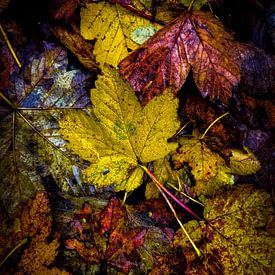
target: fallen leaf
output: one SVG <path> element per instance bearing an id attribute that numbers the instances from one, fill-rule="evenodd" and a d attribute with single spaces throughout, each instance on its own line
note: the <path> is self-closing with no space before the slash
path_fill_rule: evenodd
<path id="1" fill-rule="evenodd" d="M 177 103 L 179 102 L 168 93 L 154 100 L 144 108 L 141 107 L 134 93 L 126 82 L 120 79 L 117 73 L 111 70 L 106 68 L 103 75 L 96 82 L 96 88 L 91 90 L 91 97 L 93 104 L 93 109 L 94 115 L 88 115 L 80 111 L 71 112 L 60 123 L 61 130 L 60 131 L 64 138 L 69 141 L 68 148 L 84 159 L 90 161 L 91 165 L 84 171 L 84 175 L 87 181 L 92 182 L 100 187 L 107 186 L 114 184 L 116 190 L 122 190 L 131 191 L 138 187 L 141 183 L 143 171 L 138 165 L 140 162 L 144 164 L 162 158 L 167 155 L 178 146 L 174 143 L 168 143 L 167 139 L 175 133 L 179 125 L 177 114 Z"/>
<path id="2" fill-rule="evenodd" d="M 116 269 L 125 273 L 129 272 L 129 270 L 137 267 L 141 258 L 137 257 L 133 257 L 132 253 L 142 245 L 144 241 L 146 230 L 140 227 L 131 227 L 128 222 L 127 213 L 125 207 L 121 205 L 120 201 L 116 198 L 109 199 L 108 205 L 101 211 L 97 221 L 93 220 L 87 219 L 88 223 L 83 230 L 83 235 L 86 238 L 82 241 L 75 239 L 70 239 L 66 240 L 66 248 L 71 250 L 74 249 L 86 261 L 90 264 L 100 264 L 105 263 L 107 271 L 109 267 L 115 267 Z M 92 241 L 93 245 L 88 247 L 84 244 Z"/>
<path id="3" fill-rule="evenodd" d="M 193 1 L 193 3 L 192 0 L 179 0 L 179 2 L 185 6 L 187 8 L 189 8 L 190 5 L 192 1 L 192 11 L 193 10 L 200 10 L 202 6 L 206 4 L 207 3 L 209 2 L 206 0 L 197 0 Z"/>
<path id="4" fill-rule="evenodd" d="M 138 44 L 131 39 L 131 34 L 140 27 L 151 26 L 159 29 L 160 26 L 152 23 L 148 20 L 140 17 L 116 4 L 112 5 L 106 2 L 95 3 L 87 4 L 85 8 L 82 8 L 80 16 L 81 18 L 80 28 L 81 34 L 85 39 L 92 40 L 96 39 L 94 49 L 94 54 L 98 63 L 102 67 L 105 63 L 116 67 L 121 60 L 128 55 L 129 51 L 137 48 Z"/>
<path id="5" fill-rule="evenodd" d="M 237 150 L 232 149 L 232 156 L 230 159 L 230 166 L 232 173 L 240 175 L 247 175 L 254 174 L 257 172 L 261 169 L 261 165 L 257 158 L 255 156 L 252 151 L 247 148 L 244 148 L 244 150 Z"/>
<path id="6" fill-rule="evenodd" d="M 98 72 L 99 70 L 98 66 L 96 62 L 94 54 L 93 55 L 94 46 L 91 42 L 84 40 L 84 39 L 80 34 L 78 29 L 77 31 L 75 27 L 73 30 L 68 30 L 67 28 L 60 26 L 53 26 L 52 25 L 51 30 L 53 33 L 66 47 L 68 49 L 74 54 L 81 64 L 82 63 L 89 70 L 94 72 Z"/>
<path id="7" fill-rule="evenodd" d="M 193 13 L 185 12 L 169 24 L 159 31 L 136 50 L 119 63 L 120 73 L 141 96 L 141 100 L 145 103 L 149 101 L 156 95 L 160 94 L 168 87 L 172 87 L 174 93 L 178 92 L 184 83 L 189 72 L 192 70 L 194 80 L 202 95 L 209 96 L 211 100 L 220 100 L 226 105 L 232 94 L 232 89 L 239 84 L 240 76 L 239 66 L 235 62 L 235 53 L 229 41 L 233 41 L 233 37 L 225 31 L 222 25 L 212 14 L 198 11 Z"/>
<path id="8" fill-rule="evenodd" d="M 237 54 L 235 58 L 236 58 L 236 63 L 240 65 L 241 79 L 238 91 L 254 97 L 255 98 L 269 98 L 270 94 L 275 94 L 275 60 L 274 56 L 268 54 L 264 51 L 252 45 L 235 42 L 233 45 Z M 254 80 L 257 79 L 257 81 Z"/>
<path id="9" fill-rule="evenodd" d="M 80 70 L 74 70 L 68 71 L 68 60 L 66 51 L 59 47 L 45 43 L 45 50 L 41 53 L 31 48 L 26 51 L 26 56 L 29 57 L 29 62 L 22 68 L 20 72 L 16 71 L 9 77 L 9 86 L 5 89 L 1 90 L 1 121 L 0 126 L 2 134 L 0 138 L 1 149 L 0 158 L 0 164 L 1 182 L 0 187 L 1 199 L 1 203 L 8 212 L 12 212 L 20 201 L 25 201 L 37 192 L 43 190 L 41 179 L 41 174 L 53 173 L 55 179 L 59 186 L 68 186 L 66 178 L 72 178 L 71 162 L 58 147 L 64 144 L 57 132 L 58 125 L 57 120 L 62 111 L 57 108 L 70 107 L 85 107 L 90 104 L 90 100 L 85 88 L 89 82 L 91 75 Z M 68 165 L 59 165 L 63 163 Z"/>
<path id="10" fill-rule="evenodd" d="M 51 1 L 50 6 L 50 14 L 53 19 L 57 20 L 64 19 L 68 22 L 74 16 L 75 12 L 75 11 L 79 6 L 81 1 L 79 0 L 54 0 L 56 1 Z"/>
<path id="11" fill-rule="evenodd" d="M 184 225 L 186 229 L 201 251 L 204 255 L 204 259 L 197 259 L 191 248 L 190 243 L 185 234 L 181 230 L 177 231 L 174 240 L 174 244 L 183 247 L 187 262 L 187 273 L 190 274 L 256 274 L 274 274 L 274 260 L 275 238 L 263 229 L 267 221 L 267 217 L 273 211 L 271 198 L 265 191 L 257 189 L 252 185 L 247 184 L 234 187 L 229 191 L 214 198 L 205 201 L 204 216 L 207 222 L 203 221 L 199 222 L 195 221 L 191 221 Z"/>
<path id="12" fill-rule="evenodd" d="M 234 184 L 234 178 L 229 167 L 226 164 L 224 159 L 208 147 L 203 140 L 189 139 L 182 139 L 181 146 L 176 153 L 173 153 L 172 158 L 176 166 L 180 167 L 183 162 L 186 162 L 191 167 L 191 171 L 194 177 L 196 182 L 194 190 L 197 196 L 204 195 L 209 196 L 215 194 L 220 187 Z"/>

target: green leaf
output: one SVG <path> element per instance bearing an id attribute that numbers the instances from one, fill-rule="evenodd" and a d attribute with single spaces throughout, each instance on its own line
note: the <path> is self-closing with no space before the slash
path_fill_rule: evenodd
<path id="1" fill-rule="evenodd" d="M 61 132 L 65 139 L 69 141 L 68 148 L 84 159 L 90 161 L 91 165 L 84 173 L 86 180 L 91 181 L 101 187 L 110 185 L 114 183 L 116 190 L 122 190 L 131 191 L 140 185 L 143 174 L 142 170 L 138 167 L 138 163 L 147 163 L 164 157 L 177 148 L 177 144 L 173 143 L 168 143 L 167 139 L 174 135 L 179 126 L 177 115 L 178 100 L 174 98 L 171 94 L 167 92 L 163 96 L 157 97 L 144 108 L 141 107 L 135 94 L 127 83 L 122 80 L 117 73 L 108 68 L 103 68 L 104 75 L 99 77 L 96 83 L 96 88 L 91 90 L 91 97 L 93 105 L 93 114 L 89 115 L 79 111 L 72 112 L 66 116 L 64 120 L 60 122 Z"/>
<path id="2" fill-rule="evenodd" d="M 180 230 L 176 233 L 174 244 L 184 247 L 187 260 L 187 274 L 274 274 L 275 264 L 274 260 L 275 238 L 264 229 L 267 223 L 267 218 L 273 211 L 271 197 L 263 190 L 257 190 L 254 186 L 246 184 L 234 187 L 229 191 L 214 198 L 205 201 L 204 216 L 208 222 L 202 221 L 201 222 L 193 221 L 188 222 L 185 226 L 191 237 L 198 245 L 205 257 L 200 260 L 192 258 L 192 251 L 189 242 L 184 234 Z"/>

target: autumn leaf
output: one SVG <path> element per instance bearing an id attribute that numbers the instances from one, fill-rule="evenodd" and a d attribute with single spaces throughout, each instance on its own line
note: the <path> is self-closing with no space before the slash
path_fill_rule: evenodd
<path id="1" fill-rule="evenodd" d="M 179 125 L 177 117 L 177 99 L 168 93 L 154 100 L 144 108 L 141 107 L 134 93 L 131 89 L 128 84 L 121 79 L 118 74 L 110 69 L 104 68 L 104 74 L 96 82 L 96 88 L 91 90 L 91 98 L 93 105 L 93 114 L 89 115 L 79 111 L 71 112 L 60 123 L 61 129 L 60 131 L 64 138 L 69 141 L 68 148 L 84 159 L 90 161 L 91 165 L 83 172 L 86 180 L 98 185 L 99 187 L 108 186 L 114 183 L 116 190 L 132 191 L 140 185 L 143 174 L 143 170 L 138 165 L 139 161 L 144 164 L 161 158 L 167 155 L 178 146 L 174 143 L 168 143 L 167 139 L 175 133 Z"/>
<path id="2" fill-rule="evenodd" d="M 196 184 L 194 188 L 195 192 L 198 196 L 203 195 L 213 195 L 221 186 L 232 185 L 234 182 L 234 178 L 229 167 L 226 164 L 224 159 L 208 147 L 203 140 L 189 139 L 182 139 L 181 144 L 183 145 L 179 148 L 178 153 L 173 153 L 172 157 L 175 164 L 179 167 L 184 162 L 188 163 L 192 170 L 191 171 L 196 181 Z"/>
<path id="3" fill-rule="evenodd" d="M 119 200 L 115 198 L 111 198 L 105 208 L 101 212 L 98 218 L 98 221 L 92 220 L 90 216 L 85 219 L 89 224 L 83 224 L 83 230 L 81 230 L 86 242 L 92 240 L 93 240 L 93 245 L 89 248 L 85 247 L 84 242 L 74 239 L 70 239 L 66 240 L 66 247 L 71 250 L 73 249 L 77 251 L 80 256 L 90 264 L 99 264 L 106 261 L 107 268 L 110 266 L 126 273 L 131 269 L 137 267 L 139 258 L 135 257 L 131 257 L 131 253 L 143 244 L 146 232 L 146 229 L 139 227 L 131 227 L 128 222 L 126 208 L 122 206 Z"/>
<path id="4" fill-rule="evenodd" d="M 191 250 L 189 242 L 183 233 L 179 230 L 174 239 L 174 244 L 184 247 L 187 263 L 187 274 L 194 274 L 230 274 L 274 274 L 274 258 L 275 240 L 273 236 L 264 230 L 267 220 L 268 215 L 272 213 L 272 202 L 270 197 L 265 191 L 257 189 L 252 185 L 245 184 L 234 187 L 229 191 L 214 198 L 205 201 L 204 216 L 208 222 L 203 221 L 199 222 L 195 221 L 188 222 L 185 226 L 191 237 L 198 245 L 205 257 L 201 260 L 193 258 L 194 254 Z"/>
<path id="5" fill-rule="evenodd" d="M 254 174 L 260 170 L 261 169 L 261 165 L 257 158 L 255 156 L 252 151 L 247 148 L 244 148 L 244 150 L 236 150 L 232 149 L 232 156 L 230 159 L 230 166 L 232 173 L 234 173 L 240 175 L 247 175 Z"/>
<path id="6" fill-rule="evenodd" d="M 148 20 L 140 17 L 116 4 L 112 5 L 107 2 L 95 3 L 87 4 L 85 8 L 82 8 L 80 16 L 81 18 L 80 28 L 81 34 L 85 39 L 92 40 L 96 39 L 95 43 L 94 52 L 97 61 L 102 67 L 105 63 L 116 67 L 121 60 L 129 54 L 129 51 L 136 49 L 138 45 L 131 37 L 132 33 L 141 27 L 151 27 L 159 29 L 161 27 L 157 24 L 153 24 Z"/>
<path id="7" fill-rule="evenodd" d="M 168 87 L 172 87 L 174 93 L 178 92 L 186 80 L 188 73 L 192 70 L 194 80 L 202 95 L 209 96 L 211 100 L 220 99 L 225 105 L 232 94 L 232 89 L 239 84 L 240 76 L 240 70 L 234 59 L 234 51 L 228 41 L 233 41 L 233 37 L 225 31 L 222 25 L 214 16 L 209 13 L 196 11 L 191 13 L 185 12 L 169 24 L 159 31 L 136 50 L 119 63 L 120 73 L 141 96 L 141 100 L 145 103 L 149 101 L 156 95 L 160 94 Z"/>

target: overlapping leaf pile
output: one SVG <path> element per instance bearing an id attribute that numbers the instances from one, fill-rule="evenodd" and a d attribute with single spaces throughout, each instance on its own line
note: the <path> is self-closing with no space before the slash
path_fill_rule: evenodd
<path id="1" fill-rule="evenodd" d="M 136 211 L 131 207 L 124 207 L 118 198 L 111 198 L 106 206 L 100 211 L 99 215 L 95 215 L 95 209 L 87 202 L 84 203 L 80 212 L 76 214 L 71 224 L 72 229 L 68 231 L 72 237 L 65 240 L 66 250 L 75 250 L 80 257 L 88 264 L 93 272 L 103 272 L 112 273 L 120 272 L 127 273 L 137 271 L 141 269 L 148 272 L 153 269 L 156 273 L 159 270 L 168 270 L 172 272 L 180 269 L 181 259 L 175 258 L 171 246 L 171 242 L 167 233 L 159 228 L 154 226 L 153 222 L 148 222 L 145 226 L 140 210 Z M 66 260 L 73 268 L 75 255 L 66 253 Z M 161 209 L 157 209 L 158 215 L 161 215 Z M 168 229 L 172 232 L 172 229 Z"/>
<path id="2" fill-rule="evenodd" d="M 31 199 L 12 223 L 4 219 L 1 237 L 1 260 L 12 250 L 8 260 L 0 264 L 1 272 L 24 274 L 69 274 L 54 266 L 66 268 L 74 273 L 85 272 L 90 273 L 211 274 L 275 273 L 273 251 L 275 247 L 272 223 L 272 202 L 266 192 L 251 185 L 242 184 L 232 187 L 237 175 L 245 176 L 247 181 L 259 179 L 258 184 L 265 187 L 261 177 L 246 177 L 256 173 L 268 163 L 260 163 L 248 147 L 259 150 L 261 142 L 266 146 L 272 131 L 274 102 L 270 99 L 274 90 L 274 59 L 258 48 L 237 42 L 214 14 L 199 9 L 210 7 L 209 0 L 167 0 L 163 1 L 117 0 L 92 2 L 79 0 L 62 1 L 52 0 L 50 16 L 54 24 L 43 17 L 43 33 L 53 41 L 51 31 L 91 73 L 79 68 L 79 64 L 63 48 L 42 41 L 38 49 L 31 43 L 24 50 L 22 39 L 14 39 L 15 51 L 24 66 L 20 69 L 6 46 L 2 47 L 2 17 L 0 43 L 1 49 L 0 131 L 0 179 L 1 206 L 11 214 L 15 206 L 45 187 L 53 198 L 60 197 L 56 184 L 64 191 L 75 190 L 76 184 L 89 183 L 80 190 L 85 193 L 85 198 L 69 198 L 79 206 L 92 193 L 104 197 L 101 207 L 94 209 L 86 202 L 79 213 L 58 209 L 62 214 L 55 216 L 58 232 L 53 236 L 51 211 L 46 193 L 38 193 L 35 199 Z M 174 217 L 159 196 L 155 183 L 173 197 L 187 204 L 197 214 L 201 208 L 202 220 L 195 221 L 183 211 L 178 214 L 204 258 L 198 259 L 187 237 L 179 230 L 174 236 Z M 113 189 L 94 189 L 93 184 L 99 187 L 114 186 L 115 191 L 133 191 L 142 185 L 146 185 L 145 200 L 134 206 L 123 206 Z M 91 93 L 92 108 L 87 87 L 91 76 L 97 77 Z M 64 240 L 64 247 L 59 247 L 59 232 Z M 7 0 L 0 9 L 9 9 Z M 217 119 L 228 110 L 229 116 Z M 200 206 L 193 209 L 195 198 Z M 144 197 L 137 195 L 133 194 L 136 201 Z M 17 262 L 17 266 L 9 267 L 10 262 Z M 58 250 L 60 263 L 55 263 Z M 243 150 L 231 149 L 232 144 Z M 12 27 L 7 35 L 13 37 Z M 260 118 L 263 112 L 266 118 Z"/>

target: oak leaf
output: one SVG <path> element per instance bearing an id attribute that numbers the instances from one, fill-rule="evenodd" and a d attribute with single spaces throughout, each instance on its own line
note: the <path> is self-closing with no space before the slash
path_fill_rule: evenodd
<path id="1" fill-rule="evenodd" d="M 179 230 L 176 234 L 174 240 L 174 244 L 184 247 L 187 263 L 187 274 L 194 274 L 274 274 L 274 260 L 275 238 L 263 229 L 267 222 L 268 216 L 273 212 L 271 197 L 263 190 L 258 190 L 252 185 L 247 184 L 234 187 L 229 191 L 214 198 L 205 201 L 204 217 L 208 221 L 191 221 L 184 225 L 186 229 L 190 234 L 190 237 L 197 243 L 199 248 L 204 255 L 204 259 L 197 259 L 185 235 Z"/>
<path id="2" fill-rule="evenodd" d="M 156 95 L 160 94 L 168 87 L 172 87 L 174 94 L 178 92 L 186 80 L 188 73 L 192 70 L 194 80 L 202 95 L 209 96 L 211 100 L 220 99 L 225 105 L 232 94 L 232 89 L 239 83 L 240 77 L 240 70 L 235 61 L 235 53 L 230 43 L 233 39 L 232 35 L 225 31 L 221 23 L 211 13 L 196 11 L 194 12 L 184 12 L 177 18 L 159 31 L 136 50 L 119 63 L 120 73 L 141 96 L 141 100 L 145 103 L 149 101 Z"/>
<path id="3" fill-rule="evenodd" d="M 143 175 L 143 170 L 138 166 L 139 162 L 144 164 L 164 157 L 176 148 L 178 144 L 172 143 L 168 143 L 167 139 L 174 135 L 179 125 L 177 114 L 177 109 L 178 101 L 168 92 L 156 98 L 144 108 L 141 107 L 136 96 L 128 84 L 121 79 L 118 74 L 110 69 L 104 68 L 104 74 L 96 82 L 96 88 L 91 90 L 91 98 L 93 105 L 93 114 L 89 115 L 85 113 L 77 111 L 71 112 L 60 123 L 61 129 L 60 131 L 64 138 L 69 141 L 68 148 L 84 159 L 92 163 L 84 172 L 86 179 L 101 187 L 113 184 L 117 190 L 124 190 L 129 191 L 133 190 L 139 186 Z"/>
<path id="4" fill-rule="evenodd" d="M 102 67 L 105 63 L 116 67 L 121 60 L 129 54 L 129 51 L 136 49 L 138 45 L 131 38 L 131 34 L 140 27 L 151 26 L 158 29 L 161 27 L 157 24 L 153 24 L 147 19 L 142 18 L 116 4 L 111 4 L 107 2 L 95 3 L 87 4 L 85 8 L 82 8 L 80 16 L 81 18 L 80 28 L 81 34 L 85 39 L 92 40 L 96 39 L 95 43 L 94 52 L 97 61 Z"/>

